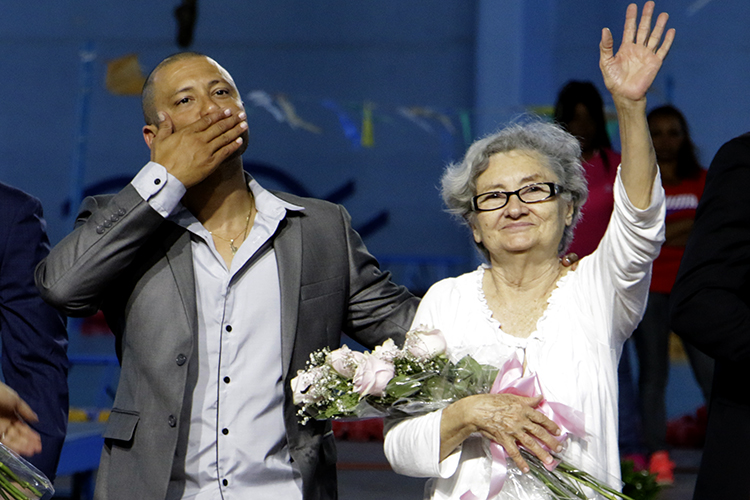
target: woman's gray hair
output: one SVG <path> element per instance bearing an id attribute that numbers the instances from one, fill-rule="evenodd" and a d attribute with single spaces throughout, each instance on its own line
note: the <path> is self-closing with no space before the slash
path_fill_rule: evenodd
<path id="1" fill-rule="evenodd" d="M 579 142 L 576 138 L 556 124 L 535 120 L 530 122 L 513 124 L 496 133 L 475 141 L 469 148 L 462 161 L 448 166 L 441 179 L 441 194 L 449 212 L 458 217 L 470 227 L 476 223 L 476 213 L 472 208 L 472 199 L 476 194 L 477 179 L 488 167 L 490 157 L 496 154 L 517 150 L 537 153 L 547 159 L 547 165 L 558 178 L 558 183 L 564 187 L 563 198 L 573 203 L 574 210 L 571 224 L 565 228 L 558 250 L 560 254 L 564 253 L 572 241 L 574 228 L 581 216 L 581 208 L 588 196 L 587 184 L 580 158 L 581 151 Z M 481 243 L 477 245 L 485 258 L 489 259 L 488 252 Z"/>

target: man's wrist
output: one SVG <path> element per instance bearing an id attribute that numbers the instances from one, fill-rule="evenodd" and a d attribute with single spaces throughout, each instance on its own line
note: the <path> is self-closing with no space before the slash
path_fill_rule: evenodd
<path id="1" fill-rule="evenodd" d="M 182 182 L 174 176 L 168 172 L 166 168 L 162 165 L 153 161 L 149 161 L 135 177 L 131 183 L 142 198 L 146 201 L 158 212 L 164 217 L 168 217 L 177 206 L 186 192 L 186 188 Z"/>

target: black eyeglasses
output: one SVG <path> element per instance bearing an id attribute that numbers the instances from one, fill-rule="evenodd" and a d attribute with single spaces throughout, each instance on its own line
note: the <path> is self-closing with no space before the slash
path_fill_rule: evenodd
<path id="1" fill-rule="evenodd" d="M 498 210 L 507 205 L 511 196 L 516 195 L 522 203 L 530 204 L 541 202 L 550 199 L 566 190 L 562 186 L 549 182 L 543 182 L 527 185 L 513 192 L 497 191 L 493 191 L 480 194 L 472 198 L 472 209 L 477 212 Z"/>

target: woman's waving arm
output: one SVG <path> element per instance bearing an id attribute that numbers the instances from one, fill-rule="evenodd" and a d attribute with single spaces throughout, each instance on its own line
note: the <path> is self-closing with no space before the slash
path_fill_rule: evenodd
<path id="1" fill-rule="evenodd" d="M 654 80 L 672 44 L 675 34 L 674 28 L 665 32 L 668 16 L 665 12 L 659 15 L 653 28 L 651 24 L 655 2 L 649 1 L 644 6 L 640 22 L 636 28 L 638 10 L 635 4 L 628 5 L 622 41 L 617 53 L 613 52 L 614 42 L 610 29 L 603 28 L 600 46 L 600 66 L 605 84 L 612 95 L 618 116 L 622 149 L 622 180 L 629 198 L 637 208 L 644 209 L 650 205 L 651 186 L 656 175 L 657 166 L 646 117 L 646 92 Z"/>

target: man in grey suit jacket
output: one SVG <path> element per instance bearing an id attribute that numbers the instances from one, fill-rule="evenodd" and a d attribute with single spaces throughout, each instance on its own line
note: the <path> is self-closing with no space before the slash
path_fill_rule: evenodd
<path id="1" fill-rule="evenodd" d="M 150 75 L 144 87 L 144 137 L 151 150 L 151 162 L 117 195 L 87 198 L 83 203 L 73 232 L 58 244 L 36 270 L 36 281 L 45 299 L 71 316 L 86 316 L 102 309 L 116 338 L 116 350 L 123 370 L 108 426 L 96 488 L 96 499 L 265 498 L 336 499 L 335 448 L 329 423 L 315 421 L 299 425 L 288 384 L 315 349 L 338 346 L 343 331 L 370 348 L 390 337 L 400 340 L 409 326 L 418 302 L 407 290 L 392 283 L 365 248 L 342 207 L 321 201 L 265 191 L 242 170 L 241 155 L 247 144 L 247 123 L 240 96 L 230 75 L 212 59 L 188 52 L 164 60 Z"/>

